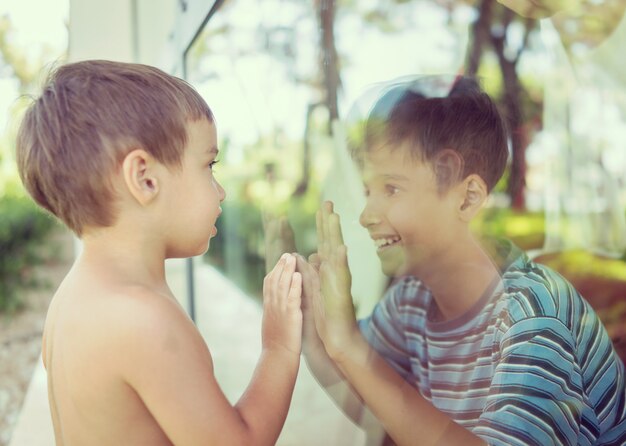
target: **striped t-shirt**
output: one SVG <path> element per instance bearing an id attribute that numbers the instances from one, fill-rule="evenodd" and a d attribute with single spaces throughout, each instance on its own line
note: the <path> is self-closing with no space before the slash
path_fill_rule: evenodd
<path id="1" fill-rule="evenodd" d="M 378 304 L 370 317 L 358 323 L 367 341 L 409 382 L 436 407 L 492 445 L 626 445 L 626 399 L 624 366 L 615 352 L 606 331 L 590 306 L 563 277 L 547 267 L 534 263 L 518 249 L 510 245 L 509 256 L 500 269 L 502 276 L 467 313 L 454 320 L 436 322 L 434 316 L 437 308 L 428 289 L 417 279 L 409 277 L 399 280 Z"/>

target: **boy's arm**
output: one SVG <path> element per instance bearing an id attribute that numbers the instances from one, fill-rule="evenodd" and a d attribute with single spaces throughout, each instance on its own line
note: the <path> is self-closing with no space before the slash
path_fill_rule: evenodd
<path id="1" fill-rule="evenodd" d="M 136 392 L 170 440 L 177 445 L 273 445 L 277 439 L 286 417 L 298 369 L 301 345 L 301 275 L 295 272 L 295 260 L 292 255 L 282 258 L 264 282 L 263 349 L 250 384 L 234 408 L 224 395 L 214 377 L 212 359 L 204 341 L 195 327 L 173 299 L 155 294 L 131 296 L 133 306 L 140 302 L 139 307 L 128 313 L 129 323 L 125 333 L 117 333 L 120 343 L 119 354 L 122 359 L 122 375 L 127 384 Z"/>
<path id="2" fill-rule="evenodd" d="M 297 261 L 297 270 L 302 274 L 303 290 L 302 302 L 303 322 L 303 353 L 308 367 L 320 385 L 331 397 L 342 411 L 354 422 L 365 427 L 364 410 L 363 402 L 354 389 L 350 386 L 341 372 L 328 355 L 316 330 L 311 301 L 313 294 L 319 290 L 319 282 L 317 268 L 318 264 L 317 255 L 313 254 L 310 258 L 308 263 L 301 255 L 296 255 Z"/>
<path id="3" fill-rule="evenodd" d="M 298 271 L 302 273 L 303 289 L 302 303 L 303 319 L 303 353 L 309 369 L 320 385 L 333 400 L 343 413 L 366 432 L 367 436 L 366 444 L 379 446 L 383 444 L 385 433 L 380 423 L 364 404 L 361 398 L 326 352 L 323 344 L 316 330 L 311 299 L 315 292 L 319 293 L 319 283 L 318 270 L 319 262 L 317 254 L 313 254 L 307 262 L 301 255 L 296 255 Z"/>
<path id="4" fill-rule="evenodd" d="M 347 263 L 346 247 L 343 243 L 338 215 L 333 212 L 332 203 L 325 203 L 318 215 L 318 247 L 321 260 L 320 271 L 320 292 L 313 296 L 313 306 L 317 330 L 330 357 L 384 427 L 387 432 L 398 445 L 413 445 L 418 438 L 422 445 L 485 445 L 484 441 L 456 423 L 420 395 L 417 389 L 409 384 L 376 352 L 369 346 L 357 327 L 350 291 L 351 279 Z"/>
<path id="5" fill-rule="evenodd" d="M 307 297 L 311 295 L 315 286 L 319 289 L 318 271 L 319 261 L 316 253 L 309 258 L 309 262 L 303 257 L 296 253 L 296 247 L 293 229 L 285 217 L 275 217 L 268 213 L 263 213 L 263 222 L 265 241 L 265 250 L 266 268 L 268 272 L 283 253 L 293 252 L 297 260 L 297 271 L 302 274 L 303 290 L 302 301 L 303 323 L 302 351 L 309 369 L 320 385 L 351 420 L 365 429 L 372 435 L 377 435 L 378 425 L 372 420 L 372 416 L 364 408 L 363 403 L 354 389 L 350 387 L 345 378 L 327 354 L 315 328 L 311 306 Z"/>

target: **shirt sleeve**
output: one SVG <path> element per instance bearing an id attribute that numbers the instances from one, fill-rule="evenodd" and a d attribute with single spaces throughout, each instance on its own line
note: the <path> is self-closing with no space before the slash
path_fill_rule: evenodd
<path id="1" fill-rule="evenodd" d="M 581 427 L 584 398 L 581 373 L 575 358 L 575 341 L 572 334 L 560 320 L 550 317 L 532 317 L 515 323 L 506 331 L 500 341 L 498 355 L 495 362 L 495 370 L 486 406 L 473 432 L 492 445 L 512 446 L 521 445 L 577 445 Z"/>
<path id="2" fill-rule="evenodd" d="M 407 347 L 403 318 L 400 309 L 400 305 L 407 291 L 408 281 L 404 280 L 390 288 L 379 303 L 375 307 L 371 315 L 367 318 L 359 321 L 359 329 L 371 347 L 375 350 L 407 381 L 411 375 L 410 353 Z"/>

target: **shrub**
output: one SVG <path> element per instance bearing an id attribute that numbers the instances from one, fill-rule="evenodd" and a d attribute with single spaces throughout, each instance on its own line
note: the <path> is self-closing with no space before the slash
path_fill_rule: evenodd
<path id="1" fill-rule="evenodd" d="M 542 212 L 522 212 L 516 211 L 506 208 L 500 208 L 493 207 L 484 210 L 472 223 L 473 230 L 478 234 L 483 236 L 509 239 L 520 248 L 527 251 L 532 250 L 537 250 L 543 247 L 545 235 L 545 218 Z"/>
<path id="2" fill-rule="evenodd" d="M 42 263 L 51 256 L 51 250 L 46 248 L 44 241 L 56 225 L 52 217 L 39 210 L 27 197 L 5 195 L 0 197 L 0 313 L 12 313 L 19 309 L 23 304 L 20 294 L 21 290 L 34 287 L 41 284 L 33 273 L 33 267 Z"/>

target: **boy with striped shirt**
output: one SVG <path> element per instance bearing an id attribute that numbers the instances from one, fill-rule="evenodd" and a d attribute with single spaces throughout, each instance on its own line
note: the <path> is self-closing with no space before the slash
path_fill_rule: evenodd
<path id="1" fill-rule="evenodd" d="M 325 203 L 318 214 L 318 253 L 306 261 L 299 257 L 298 266 L 304 277 L 305 325 L 303 351 L 313 373 L 349 416 L 362 424 L 365 406 L 380 422 L 389 436 L 399 445 L 626 445 L 625 369 L 593 309 L 564 278 L 548 268 L 534 263 L 510 242 L 499 242 L 485 249 L 468 227 L 503 173 L 508 155 L 506 129 L 493 101 L 469 78 L 457 78 L 441 95 L 430 97 L 435 84 L 440 90 L 441 80 L 425 79 L 392 85 L 376 103 L 362 128 L 359 154 L 367 203 L 359 219 L 377 245 L 382 267 L 387 274 L 402 277 L 391 287 L 367 319 L 356 322 L 350 291 L 351 279 L 339 221 L 331 203 Z"/>

